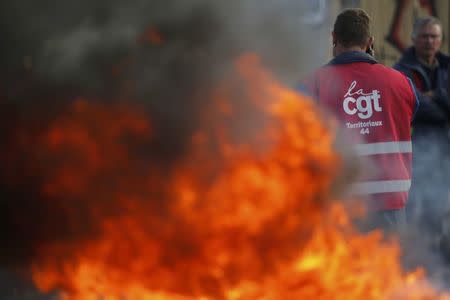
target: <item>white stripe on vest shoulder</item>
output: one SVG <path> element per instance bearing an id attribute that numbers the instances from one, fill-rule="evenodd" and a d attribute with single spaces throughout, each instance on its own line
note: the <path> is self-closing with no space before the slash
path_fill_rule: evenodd
<path id="1" fill-rule="evenodd" d="M 412 153 L 412 145 L 411 141 L 404 141 L 402 142 L 383 142 L 375 143 L 359 144 L 355 145 L 355 150 L 357 155 L 362 156 L 381 154 L 404 153 Z"/>
<path id="2" fill-rule="evenodd" d="M 358 195 L 363 195 L 383 193 L 396 192 L 408 192 L 410 188 L 411 184 L 411 180 L 388 180 L 384 181 L 369 181 L 357 183 L 353 184 L 351 188 L 352 193 Z"/>

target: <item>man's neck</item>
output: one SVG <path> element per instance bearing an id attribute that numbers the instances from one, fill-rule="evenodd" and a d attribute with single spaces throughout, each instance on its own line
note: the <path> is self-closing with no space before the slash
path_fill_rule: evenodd
<path id="1" fill-rule="evenodd" d="M 359 46 L 345 47 L 338 45 L 333 49 L 333 54 L 335 57 L 338 56 L 343 53 L 348 52 L 356 51 L 360 52 L 364 52 L 366 51 Z"/>
<path id="2" fill-rule="evenodd" d="M 430 56 L 432 57 L 418 57 L 420 62 L 425 65 L 428 66 L 432 67 L 436 65 L 437 63 L 436 57 L 434 56 Z"/>

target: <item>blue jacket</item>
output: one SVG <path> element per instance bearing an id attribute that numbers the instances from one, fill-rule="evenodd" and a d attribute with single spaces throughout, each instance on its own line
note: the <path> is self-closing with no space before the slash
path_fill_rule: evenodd
<path id="1" fill-rule="evenodd" d="M 439 63 L 435 75 L 435 80 L 432 82 L 429 74 L 430 70 L 419 62 L 415 54 L 415 49 L 412 47 L 406 50 L 399 61 L 393 67 L 402 72 L 412 80 L 417 88 L 419 101 L 420 105 L 413 122 L 414 130 L 427 129 L 435 130 L 439 128 L 447 130 L 450 123 L 450 101 L 448 95 L 448 71 L 450 64 L 450 57 L 439 52 L 436 57 Z M 432 99 L 422 93 L 434 90 L 434 95 Z"/>

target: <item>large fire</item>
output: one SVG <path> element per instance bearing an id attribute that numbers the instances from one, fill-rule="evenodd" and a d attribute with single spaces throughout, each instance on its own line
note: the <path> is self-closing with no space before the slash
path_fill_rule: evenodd
<path id="1" fill-rule="evenodd" d="M 41 243 L 32 264 L 33 280 L 42 292 L 59 291 L 61 299 L 79 300 L 160 299 L 367 299 L 450 299 L 427 283 L 422 269 L 409 273 L 402 271 L 399 261 L 400 251 L 395 241 L 384 241 L 380 232 L 362 235 L 353 228 L 344 208 L 331 192 L 334 180 L 342 168 L 340 156 L 334 149 L 334 133 L 330 125 L 323 121 L 313 101 L 281 85 L 261 67 L 256 56 L 246 55 L 237 61 L 233 78 L 219 84 L 211 93 L 211 106 L 205 108 L 185 155 L 167 167 L 159 161 L 138 159 L 146 156 L 135 152 L 136 145 L 150 145 L 155 136 L 163 134 L 154 128 L 150 117 L 142 110 L 126 103 L 106 104 L 79 99 L 42 134 L 34 140 L 35 154 L 32 167 L 43 174 L 41 191 L 62 210 L 66 222 L 74 232 L 82 232 L 85 226 L 92 231 L 88 236 L 62 238 Z"/>

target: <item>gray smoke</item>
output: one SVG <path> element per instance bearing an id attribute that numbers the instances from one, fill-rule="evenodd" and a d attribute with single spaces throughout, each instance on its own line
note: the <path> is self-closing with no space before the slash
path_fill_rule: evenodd
<path id="1" fill-rule="evenodd" d="M 328 15 L 326 8 L 319 6 L 313 1 L 301 1 L 285 0 L 274 3 L 266 0 L 260 1 L 249 0 L 229 2 L 197 0 L 187 2 L 178 0 L 160 1 L 143 1 L 135 0 L 126 4 L 120 1 L 79 1 L 75 3 L 67 1 L 46 1 L 38 3 L 23 0 L 2 3 L 2 62 L 11 70 L 19 71 L 23 66 L 28 67 L 33 66 L 33 71 L 38 73 L 39 77 L 56 80 L 71 80 L 77 83 L 102 82 L 103 78 L 98 69 L 117 59 L 122 55 L 128 55 L 141 46 L 135 43 L 138 35 L 144 32 L 146 26 L 154 26 L 166 35 L 166 48 L 172 48 L 175 56 L 181 56 L 180 51 L 189 44 L 199 51 L 206 51 L 218 58 L 226 59 L 225 54 L 239 50 L 257 51 L 262 54 L 278 73 L 291 81 L 301 73 L 323 62 L 323 57 L 312 53 L 326 53 L 328 46 L 318 45 L 317 33 L 328 33 L 323 25 Z M 201 34 L 207 32 L 211 35 L 206 44 L 192 38 Z M 190 39 L 186 39 L 186 34 L 176 34 L 182 31 L 192 30 Z M 193 25 L 193 19 L 205 18 L 204 23 Z M 300 18 L 305 15 L 305 22 Z M 209 72 L 214 66 L 209 66 Z"/>
<path id="2" fill-rule="evenodd" d="M 409 220 L 409 227 L 402 237 L 402 241 L 404 245 L 404 261 L 406 266 L 411 268 L 422 266 L 427 270 L 430 279 L 438 285 L 448 289 L 450 282 L 450 270 L 449 266 L 450 258 L 450 237 L 448 227 L 450 207 L 449 190 L 450 163 L 448 137 L 444 134 L 437 132 L 432 132 L 426 135 L 421 135 L 413 141 L 413 178 L 409 201 L 407 208 Z"/>

